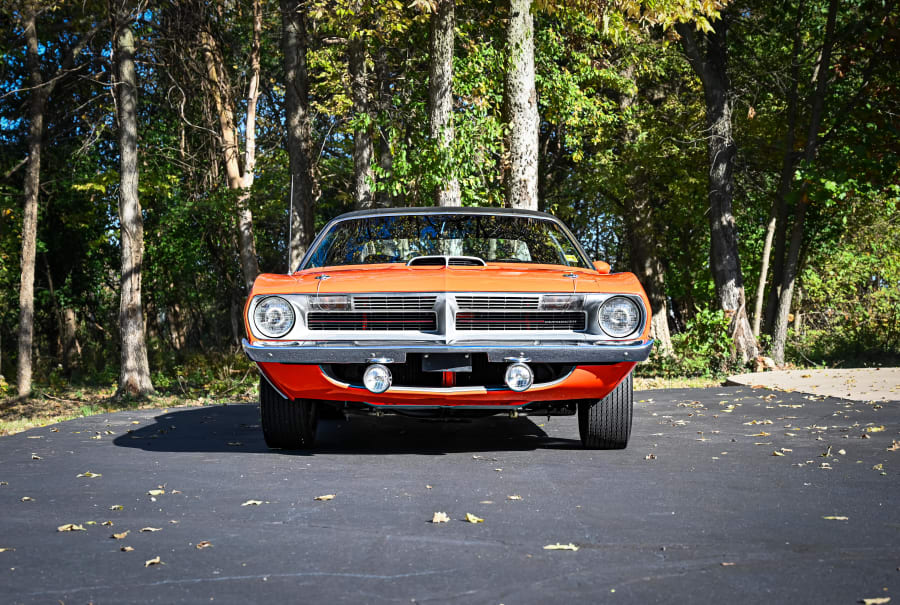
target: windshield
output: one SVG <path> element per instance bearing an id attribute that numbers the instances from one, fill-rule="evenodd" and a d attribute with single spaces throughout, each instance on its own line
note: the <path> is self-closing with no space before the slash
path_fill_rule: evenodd
<path id="1" fill-rule="evenodd" d="M 487 262 L 550 264 L 574 267 L 590 268 L 572 240 L 554 221 L 534 217 L 509 215 L 426 214 L 422 215 L 395 215 L 362 217 L 339 222 L 328 231 L 303 268 L 380 263 L 405 263 L 418 256 L 444 255 L 478 257 Z"/>

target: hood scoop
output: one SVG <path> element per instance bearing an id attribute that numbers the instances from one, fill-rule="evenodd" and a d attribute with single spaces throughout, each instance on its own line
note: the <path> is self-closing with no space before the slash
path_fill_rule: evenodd
<path id="1" fill-rule="evenodd" d="M 485 260 L 477 257 L 461 256 L 433 255 L 435 256 L 419 256 L 408 261 L 407 266 L 435 266 L 439 267 L 470 266 L 486 266 Z"/>

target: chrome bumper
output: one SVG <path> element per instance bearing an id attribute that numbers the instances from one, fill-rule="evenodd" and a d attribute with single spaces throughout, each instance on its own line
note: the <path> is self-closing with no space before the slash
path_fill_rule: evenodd
<path id="1" fill-rule="evenodd" d="M 630 344 L 572 344 L 520 345 L 515 343 L 446 345 L 442 344 L 384 344 L 343 342 L 339 343 L 311 342 L 307 344 L 251 344 L 243 338 L 243 350 L 253 362 L 294 364 L 371 363 L 376 359 L 383 363 L 405 363 L 408 354 L 437 354 L 486 353 L 490 362 L 503 362 L 513 358 L 526 358 L 535 363 L 569 363 L 582 365 L 627 362 L 639 362 L 648 359 L 654 341 L 650 339 Z"/>

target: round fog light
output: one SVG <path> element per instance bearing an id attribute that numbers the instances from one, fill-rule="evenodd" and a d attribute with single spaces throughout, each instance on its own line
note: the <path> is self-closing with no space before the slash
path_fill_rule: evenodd
<path id="1" fill-rule="evenodd" d="M 505 383 L 510 389 L 517 392 L 521 392 L 526 390 L 532 386 L 534 376 L 530 367 L 523 363 L 515 363 L 508 366 L 505 373 Z"/>
<path id="2" fill-rule="evenodd" d="M 391 385 L 392 381 L 392 377 L 388 368 L 381 364 L 372 364 L 364 371 L 363 381 L 366 388 L 373 393 L 384 393 Z"/>

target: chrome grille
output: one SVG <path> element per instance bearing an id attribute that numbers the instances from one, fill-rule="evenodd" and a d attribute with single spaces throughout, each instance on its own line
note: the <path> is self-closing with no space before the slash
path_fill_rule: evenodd
<path id="1" fill-rule="evenodd" d="M 353 296 L 353 308 L 357 310 L 432 310 L 436 300 L 436 296 Z"/>
<path id="2" fill-rule="evenodd" d="M 459 309 L 476 310 L 534 310 L 538 309 L 540 300 L 539 296 L 456 296 L 456 301 Z"/>
<path id="3" fill-rule="evenodd" d="M 430 312 L 393 312 L 389 313 L 377 312 L 315 312 L 307 314 L 307 326 L 310 331 L 328 330 L 333 331 L 435 331 L 437 327 L 436 313 Z"/>
<path id="4" fill-rule="evenodd" d="M 476 312 L 458 312 L 456 316 L 456 329 L 461 331 L 472 330 L 520 331 L 555 330 L 585 330 L 585 313 L 579 312 Z"/>

